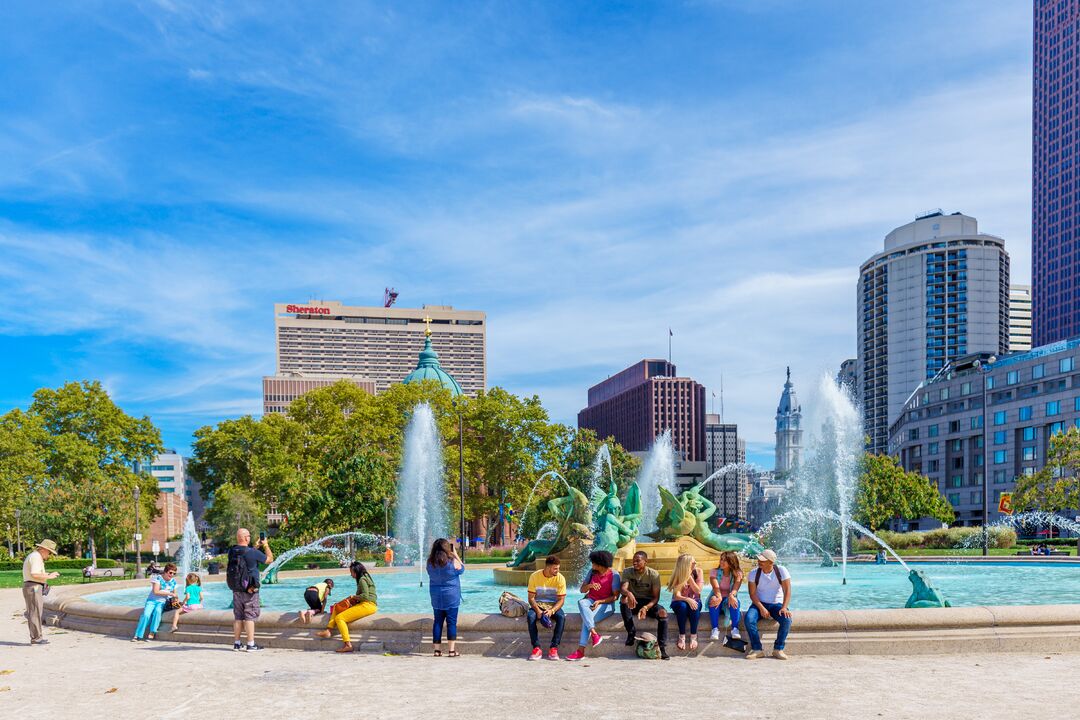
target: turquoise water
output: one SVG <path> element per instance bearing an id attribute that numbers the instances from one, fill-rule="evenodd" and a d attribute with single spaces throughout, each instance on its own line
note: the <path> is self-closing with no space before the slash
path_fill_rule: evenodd
<path id="1" fill-rule="evenodd" d="M 953 606 L 1069 604 L 1080 603 L 1080 565 L 1062 565 L 1051 563 L 997 564 L 916 563 L 911 566 L 922 570 Z M 903 568 L 893 562 L 887 565 L 851 564 L 848 568 L 848 585 L 841 585 L 840 568 L 824 568 L 809 564 L 790 564 L 793 583 L 791 607 L 797 610 L 875 608 L 902 608 L 912 589 Z M 373 575 L 378 591 L 380 613 L 425 613 L 431 611 L 427 587 L 419 588 L 417 572 Z M 463 601 L 462 613 L 498 613 L 498 596 L 506 589 L 524 598 L 526 588 L 497 586 L 489 569 L 471 569 L 462 576 Z M 316 578 L 291 578 L 274 585 L 264 586 L 261 593 L 262 607 L 267 610 L 296 611 L 304 608 L 303 592 Z M 149 589 L 130 588 L 87 595 L 87 599 L 109 605 L 141 606 Z M 232 596 L 223 582 L 204 585 L 204 603 L 207 608 L 228 609 Z M 344 599 L 355 587 L 354 581 L 343 571 L 330 571 L 326 576 L 334 578 L 337 586 L 331 600 Z M 571 588 L 569 603 L 574 610 L 579 594 Z"/>

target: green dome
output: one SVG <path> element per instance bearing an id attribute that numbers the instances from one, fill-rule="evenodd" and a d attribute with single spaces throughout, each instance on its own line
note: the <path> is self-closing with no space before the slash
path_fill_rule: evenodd
<path id="1" fill-rule="evenodd" d="M 425 339 L 424 349 L 420 352 L 418 366 L 404 378 L 403 383 L 407 384 L 427 380 L 433 380 L 438 382 L 455 396 L 463 394 L 460 386 L 456 380 L 442 369 L 439 363 L 437 352 L 433 349 L 430 336 Z"/>

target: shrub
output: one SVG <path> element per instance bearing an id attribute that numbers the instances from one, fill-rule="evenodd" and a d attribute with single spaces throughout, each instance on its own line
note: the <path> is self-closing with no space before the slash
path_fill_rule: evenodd
<path id="1" fill-rule="evenodd" d="M 91 564 L 90 559 L 61 559 L 55 560 L 51 558 L 46 563 L 46 569 L 49 571 L 63 569 L 83 569 Z M 23 566 L 23 561 L 5 561 L 0 563 L 0 570 L 21 570 Z M 121 565 L 117 561 L 100 557 L 96 566 L 103 569 L 110 568 L 115 568 Z"/>

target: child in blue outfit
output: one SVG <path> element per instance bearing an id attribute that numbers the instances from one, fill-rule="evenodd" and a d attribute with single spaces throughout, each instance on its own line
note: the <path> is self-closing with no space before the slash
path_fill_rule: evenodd
<path id="1" fill-rule="evenodd" d="M 161 621 L 161 616 L 169 598 L 176 598 L 176 578 L 177 568 L 175 564 L 167 563 L 162 574 L 153 576 L 151 580 L 151 591 L 145 602 L 143 611 L 131 642 L 138 642 L 143 640 L 144 632 L 150 640 L 154 639 Z"/>

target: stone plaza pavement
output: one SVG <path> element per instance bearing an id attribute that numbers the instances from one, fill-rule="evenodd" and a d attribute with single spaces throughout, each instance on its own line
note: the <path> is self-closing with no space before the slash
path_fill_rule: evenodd
<path id="1" fill-rule="evenodd" d="M 653 717 L 768 718 L 1014 718 L 1036 713 L 1041 717 L 1075 717 L 1076 699 L 1070 688 L 1080 669 L 1080 654 L 972 654 L 945 656 L 793 656 L 790 661 L 674 657 L 668 662 L 602 658 L 575 663 L 484 657 L 391 656 L 274 650 L 248 655 L 224 647 L 171 643 L 167 639 L 139 645 L 114 637 L 48 628 L 48 646 L 29 647 L 19 589 L 0 590 L 0 718 L 147 718 L 292 717 L 409 718 L 614 718 L 637 717 L 649 706 Z M 563 653 L 573 650 L 573 638 L 564 639 Z"/>

